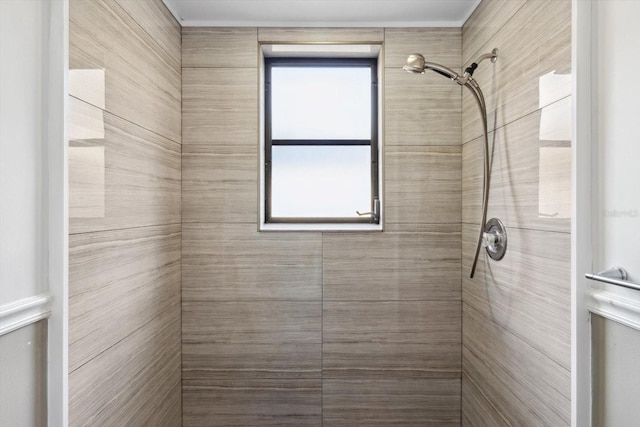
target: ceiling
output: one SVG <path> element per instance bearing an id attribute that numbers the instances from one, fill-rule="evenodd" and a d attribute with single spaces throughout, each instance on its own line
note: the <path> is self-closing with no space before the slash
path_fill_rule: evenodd
<path id="1" fill-rule="evenodd" d="M 385 27 L 461 27 L 481 0 L 162 0 L 183 26 L 267 26 L 290 27 L 364 27 L 368 26 Z"/>

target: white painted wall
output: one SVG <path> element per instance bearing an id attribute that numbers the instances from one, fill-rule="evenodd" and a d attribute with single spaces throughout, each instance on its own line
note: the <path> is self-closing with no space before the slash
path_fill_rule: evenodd
<path id="1" fill-rule="evenodd" d="M 640 353 L 640 331 L 594 314 L 592 322 L 594 343 L 593 363 L 594 379 L 594 404 L 593 427 L 623 427 L 637 425 L 640 418 L 640 407 L 637 403 L 637 396 L 640 396 L 640 364 L 637 357 Z"/>
<path id="2" fill-rule="evenodd" d="M 68 223 L 67 144 L 68 0 L 0 0 L 0 332 L 1 350 L 0 425 L 35 425 L 66 426 L 68 422 L 68 364 L 67 359 L 68 337 Z M 34 327 L 42 332 L 33 338 Z M 44 358 L 45 366 L 38 362 Z"/>
<path id="3" fill-rule="evenodd" d="M 600 210 L 595 218 L 598 223 L 599 232 L 595 256 L 595 269 L 604 269 L 614 265 L 626 268 L 632 281 L 640 284 L 640 79 L 636 76 L 640 69 L 640 59 L 638 43 L 640 39 L 640 1 L 625 0 L 595 2 L 597 9 L 598 61 L 598 154 L 599 184 L 598 195 Z"/>
<path id="4" fill-rule="evenodd" d="M 43 280 L 45 240 L 43 234 L 44 203 L 43 180 L 43 111 L 46 105 L 46 94 L 44 90 L 43 69 L 47 51 L 48 3 L 44 1 L 1 0 L 0 8 L 0 122 L 0 306 L 41 292 L 46 285 Z"/>

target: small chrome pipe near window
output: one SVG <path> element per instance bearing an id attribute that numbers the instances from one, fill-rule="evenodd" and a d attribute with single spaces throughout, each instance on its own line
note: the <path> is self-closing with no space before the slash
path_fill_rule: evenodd
<path id="1" fill-rule="evenodd" d="M 403 69 L 408 72 L 418 74 L 424 74 L 425 70 L 431 70 L 467 88 L 473 95 L 478 105 L 481 114 L 484 134 L 484 157 L 483 161 L 484 165 L 482 209 L 481 225 L 470 275 L 473 279 L 481 247 L 485 247 L 490 257 L 495 260 L 499 260 L 503 258 L 506 252 L 507 244 L 507 238 L 506 229 L 500 220 L 493 218 L 487 222 L 487 215 L 490 184 L 490 167 L 488 133 L 487 114 L 485 100 L 479 85 L 472 76 L 480 63 L 488 59 L 494 64 L 498 57 L 498 49 L 493 49 L 492 52 L 482 55 L 474 62 L 465 69 L 464 73 L 460 75 L 448 67 L 435 63 L 427 62 L 422 54 L 416 53 L 409 55 L 407 62 Z"/>

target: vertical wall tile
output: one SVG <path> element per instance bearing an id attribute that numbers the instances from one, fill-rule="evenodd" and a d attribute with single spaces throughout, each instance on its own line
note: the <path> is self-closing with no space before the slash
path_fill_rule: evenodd
<path id="1" fill-rule="evenodd" d="M 183 27 L 182 32 L 182 51 L 183 55 L 182 66 L 186 68 L 202 67 L 209 68 L 256 68 L 258 64 L 258 51 L 257 28 L 243 27 Z"/>
<path id="2" fill-rule="evenodd" d="M 406 224 L 405 230 L 410 231 L 412 226 L 416 224 L 450 223 L 459 223 L 461 218 L 461 147 L 426 147 L 422 146 L 410 147 L 387 147 L 385 162 L 386 169 L 385 184 L 385 222 Z"/>

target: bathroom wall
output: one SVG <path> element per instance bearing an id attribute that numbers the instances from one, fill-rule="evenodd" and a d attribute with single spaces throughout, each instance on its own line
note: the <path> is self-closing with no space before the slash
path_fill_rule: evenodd
<path id="1" fill-rule="evenodd" d="M 252 425 L 261 426 L 356 425 L 459 425 L 461 412 L 461 219 L 462 205 L 461 88 L 436 75 L 415 76 L 400 71 L 409 53 L 421 52 L 431 59 L 457 69 L 461 68 L 461 29 L 368 29 L 183 28 L 182 108 L 183 132 L 182 183 L 183 277 L 182 300 L 183 420 L 185 426 Z M 384 184 L 385 232 L 258 232 L 259 85 L 258 42 L 384 42 Z"/>
<path id="2" fill-rule="evenodd" d="M 69 291 L 69 416 L 71 425 L 132 425 L 175 426 L 181 423 L 181 117 L 181 28 L 160 0 L 70 0 L 70 73 L 69 214 L 70 218 Z"/>
<path id="3" fill-rule="evenodd" d="M 544 425 L 561 426 L 570 424 L 570 278 L 571 64 L 571 0 L 483 0 L 463 28 L 463 63 L 467 64 L 479 55 L 497 47 L 500 56 L 495 64 L 483 63 L 475 75 L 487 98 L 493 157 L 489 217 L 498 217 L 505 223 L 509 239 L 507 255 L 499 262 L 492 261 L 482 252 L 475 279 L 468 277 L 479 226 L 482 178 L 482 144 L 479 114 L 472 98 L 463 93 L 462 149 L 463 163 L 462 256 L 463 346 L 462 405 L 463 426 Z"/>

